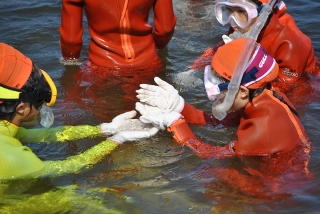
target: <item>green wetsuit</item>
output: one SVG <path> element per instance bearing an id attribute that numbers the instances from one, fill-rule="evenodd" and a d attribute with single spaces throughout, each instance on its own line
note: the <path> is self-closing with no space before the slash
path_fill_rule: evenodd
<path id="1" fill-rule="evenodd" d="M 77 126 L 64 126 L 47 129 L 31 129 L 29 130 L 15 125 L 7 121 L 0 121 L 0 180 L 7 179 L 11 179 L 23 177 L 37 177 L 45 175 L 57 176 L 62 174 L 71 173 L 77 173 L 82 169 L 98 162 L 103 157 L 108 154 L 118 146 L 118 144 L 110 140 L 106 140 L 96 145 L 82 153 L 74 156 L 71 156 L 64 160 L 50 161 L 42 161 L 34 154 L 30 148 L 22 145 L 20 140 L 26 140 L 36 142 L 50 142 L 54 141 L 63 142 L 67 140 L 78 139 L 86 137 L 101 136 L 99 126 L 91 126 L 87 125 Z"/>

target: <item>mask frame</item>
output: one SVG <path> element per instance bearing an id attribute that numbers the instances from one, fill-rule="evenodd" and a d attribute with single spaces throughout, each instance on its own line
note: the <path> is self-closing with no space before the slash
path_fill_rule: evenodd
<path id="1" fill-rule="evenodd" d="M 224 26 L 227 24 L 231 24 L 231 23 L 235 24 L 241 28 L 243 29 L 247 27 L 251 24 L 253 19 L 257 17 L 260 12 L 262 8 L 262 6 L 258 7 L 255 5 L 251 3 L 244 1 L 236 3 L 234 2 L 227 2 L 223 1 L 225 2 L 220 2 L 215 5 L 215 15 L 218 22 Z M 237 17 L 237 16 L 232 13 L 230 13 L 228 7 L 237 7 L 241 8 L 247 12 L 247 17 L 248 21 L 245 23 L 241 22 Z"/>
<path id="2" fill-rule="evenodd" d="M 54 83 L 50 77 L 45 71 L 41 70 L 42 74 L 41 78 L 39 82 L 34 91 L 30 92 L 28 92 L 24 90 L 14 88 L 1 84 L 0 85 L 0 100 L 3 101 L 20 101 L 29 102 L 36 105 L 34 106 L 38 108 L 45 102 L 47 106 L 51 106 L 55 103 L 57 95 L 57 89 Z"/>

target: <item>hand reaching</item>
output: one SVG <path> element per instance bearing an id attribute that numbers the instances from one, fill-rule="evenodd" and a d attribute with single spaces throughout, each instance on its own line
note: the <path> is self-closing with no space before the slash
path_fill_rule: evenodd
<path id="1" fill-rule="evenodd" d="M 173 86 L 162 80 L 158 77 L 155 77 L 154 81 L 158 84 L 156 85 L 142 84 L 140 85 L 140 89 L 136 91 L 138 93 L 137 97 L 140 101 L 141 102 L 145 103 L 151 106 L 157 107 L 161 109 L 170 110 L 180 113 L 183 109 L 184 105 L 184 99 L 180 96 L 178 92 Z"/>
<path id="2" fill-rule="evenodd" d="M 119 115 L 114 118 L 111 123 L 104 123 L 100 124 L 100 129 L 101 133 L 103 133 L 107 135 L 111 135 L 121 131 L 139 130 L 144 130 L 144 129 L 146 126 L 146 124 L 145 124 L 138 119 L 132 119 L 136 116 L 137 112 L 133 110 Z"/>

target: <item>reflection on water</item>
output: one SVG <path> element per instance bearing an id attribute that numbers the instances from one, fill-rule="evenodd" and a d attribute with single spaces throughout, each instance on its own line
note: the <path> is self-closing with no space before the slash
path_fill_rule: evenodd
<path id="1" fill-rule="evenodd" d="M 21 213 L 21 211 L 28 213 L 142 213 L 237 213 L 276 212 L 309 213 L 318 211 L 320 172 L 319 142 L 318 137 L 320 122 L 319 76 L 307 75 L 310 85 L 297 85 L 289 94 L 298 108 L 302 120 L 312 142 L 308 167 L 310 177 L 293 174 L 290 169 L 278 177 L 258 177 L 255 171 L 246 171 L 244 166 L 251 166 L 261 162 L 255 158 L 216 160 L 204 160 L 192 154 L 188 148 L 178 146 L 172 138 L 171 134 L 164 131 L 157 134 L 154 138 L 122 145 L 115 150 L 96 165 L 83 173 L 53 178 L 45 178 L 32 181 L 17 181 L 0 184 L 0 213 Z M 56 0 L 46 1 L 21 1 L 0 2 L 1 29 L 0 34 L 1 41 L 11 44 L 33 59 L 37 64 L 51 75 L 58 88 L 59 97 L 53 111 L 56 115 L 55 126 L 69 124 L 96 124 L 109 121 L 115 116 L 134 107 L 136 90 L 141 80 L 152 83 L 153 74 L 127 75 L 123 76 L 115 75 L 99 78 L 88 75 L 77 66 L 63 66 L 59 63 L 60 55 L 58 27 L 60 23 L 60 15 L 61 1 Z M 174 5 L 178 20 L 174 36 L 167 49 L 159 51 L 164 65 L 158 75 L 178 88 L 185 100 L 204 110 L 211 111 L 202 85 L 202 70 L 191 66 L 193 61 L 199 57 L 206 48 L 219 42 L 222 35 L 227 29 L 217 24 L 212 11 L 213 0 L 174 0 Z M 289 13 L 293 13 L 299 27 L 311 37 L 318 57 L 320 56 L 319 30 L 317 26 L 319 18 L 317 9 L 320 3 L 309 0 L 287 1 Z M 58 160 L 82 152 L 101 141 L 101 139 L 84 139 L 61 144 L 53 142 L 49 144 L 28 144 L 42 160 Z M 223 145 L 235 139 L 235 129 L 222 127 L 192 127 L 196 135 L 215 145 Z M 89 38 L 85 28 L 82 56 L 85 60 Z M 266 168 L 272 171 L 276 168 L 270 168 L 272 164 Z M 253 194 L 254 190 L 260 193 Z M 290 175 L 296 175 L 293 179 Z"/>

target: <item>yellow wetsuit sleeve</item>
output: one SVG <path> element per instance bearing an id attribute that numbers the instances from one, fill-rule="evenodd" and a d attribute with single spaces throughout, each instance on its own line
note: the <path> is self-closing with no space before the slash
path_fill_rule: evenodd
<path id="1" fill-rule="evenodd" d="M 100 133 L 100 126 L 82 125 L 78 125 L 80 126 L 62 126 L 50 128 L 24 129 L 26 128 L 20 127 L 18 132 L 15 137 L 21 141 L 26 142 L 49 142 L 47 143 L 54 142 L 64 142 L 66 141 L 80 139 L 88 137 L 93 137 L 101 135 L 104 135 Z"/>
<path id="2" fill-rule="evenodd" d="M 85 151 L 84 152 L 74 156 L 69 157 L 65 160 L 55 161 L 45 161 L 44 164 L 43 170 L 39 171 L 37 174 L 41 175 L 45 175 L 58 176 L 63 174 L 72 173 L 78 173 L 78 172 L 95 164 L 99 161 L 105 156 L 107 155 L 116 148 L 119 144 L 114 142 L 110 140 L 106 140 L 102 142 Z"/>
<path id="3" fill-rule="evenodd" d="M 65 160 L 53 161 L 41 161 L 32 151 L 29 147 L 16 145 L 7 143 L 1 144 L 0 157 L 0 179 L 11 179 L 21 177 L 38 177 L 46 175 L 53 176 L 58 176 L 69 173 L 77 173 L 80 171 L 90 167 L 99 161 L 105 156 L 107 155 L 119 145 L 111 140 L 106 140 L 79 154 L 74 156 L 69 157 Z"/>

